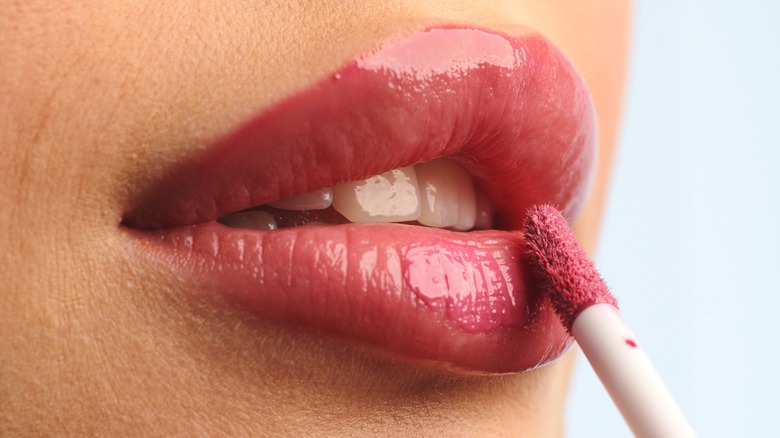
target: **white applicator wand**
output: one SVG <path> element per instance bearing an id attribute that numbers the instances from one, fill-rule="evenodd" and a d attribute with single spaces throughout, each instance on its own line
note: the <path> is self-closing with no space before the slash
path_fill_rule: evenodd
<path id="1" fill-rule="evenodd" d="M 616 301 L 584 251 L 577 242 L 564 217 L 554 207 L 544 205 L 531 208 L 525 222 L 526 244 L 528 258 L 556 312 L 578 343 L 632 431 L 637 437 L 695 437 L 694 432 L 663 382 L 617 310 Z"/>

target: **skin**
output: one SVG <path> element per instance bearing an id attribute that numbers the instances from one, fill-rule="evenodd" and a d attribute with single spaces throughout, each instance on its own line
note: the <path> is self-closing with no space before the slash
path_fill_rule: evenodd
<path id="1" fill-rule="evenodd" d="M 591 198 L 575 230 L 588 250 L 594 250 L 620 111 L 630 14 L 628 2 L 607 0 L 503 1 L 266 1 L 194 2 L 4 1 L 0 8 L 0 204 L 0 431 L 2 436 L 197 436 L 201 435 L 306 436 L 555 436 L 563 434 L 563 412 L 573 354 L 541 369 L 516 375 L 477 377 L 411 364 L 300 328 L 280 326 L 188 295 L 182 282 L 130 258 L 123 250 L 118 224 L 135 188 L 164 170 L 166 165 L 206 145 L 258 111 L 313 82 L 388 36 L 435 24 L 463 22 L 515 33 L 527 26 L 548 36 L 570 57 L 589 85 L 599 117 L 600 163 Z"/>

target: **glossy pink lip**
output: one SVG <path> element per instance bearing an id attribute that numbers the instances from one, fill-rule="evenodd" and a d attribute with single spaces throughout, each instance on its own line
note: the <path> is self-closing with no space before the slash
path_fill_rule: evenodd
<path id="1" fill-rule="evenodd" d="M 164 179 L 143 194 L 122 221 L 142 243 L 143 252 L 172 265 L 201 292 L 218 293 L 277 321 L 311 326 L 411 358 L 437 362 L 463 369 L 488 372 L 514 372 L 534 367 L 558 357 L 571 342 L 546 300 L 539 298 L 521 260 L 523 236 L 513 231 L 456 232 L 397 224 L 309 226 L 266 232 L 229 228 L 214 222 L 221 215 L 278 199 L 443 156 L 451 156 L 465 167 L 496 205 L 498 226 L 505 230 L 520 228 L 526 208 L 538 203 L 555 203 L 571 218 L 579 211 L 588 187 L 595 157 L 595 122 L 590 98 L 582 81 L 562 54 L 541 36 L 531 34 L 515 37 L 479 29 L 438 28 L 412 34 L 382 46 L 318 83 L 266 111 L 201 154 L 173 168 Z"/>

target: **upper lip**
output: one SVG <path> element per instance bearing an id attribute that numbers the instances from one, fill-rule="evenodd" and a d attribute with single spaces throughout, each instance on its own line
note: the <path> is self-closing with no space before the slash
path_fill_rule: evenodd
<path id="1" fill-rule="evenodd" d="M 123 216 L 123 224 L 141 234 L 174 242 L 172 251 L 180 258 L 206 257 L 191 251 L 193 238 L 204 232 L 217 233 L 213 220 L 225 214 L 346 181 L 357 180 L 400 167 L 448 155 L 459 161 L 495 205 L 497 229 L 518 229 L 529 206 L 540 203 L 556 204 L 570 217 L 574 217 L 583 204 L 592 173 L 595 154 L 595 123 L 590 97 L 582 81 L 562 54 L 541 36 L 530 33 L 515 37 L 488 30 L 448 27 L 414 33 L 379 47 L 314 85 L 267 110 L 209 148 L 172 168 L 160 181 L 142 191 Z M 427 355 L 423 346 L 405 349 L 397 342 L 384 342 L 386 336 L 366 337 L 367 342 L 391 344 L 390 348 L 415 357 L 445 361 L 457 366 L 486 371 L 520 370 L 557 357 L 569 342 L 560 327 L 538 328 L 539 307 L 529 308 L 519 327 L 492 327 L 487 346 L 478 343 L 480 358 L 463 357 L 478 351 L 436 350 Z M 533 357 L 524 358 L 497 350 L 517 333 L 525 331 L 521 339 L 539 338 L 551 345 L 526 348 Z M 282 318 L 321 326 L 354 337 L 349 328 L 329 320 L 285 310 Z M 533 290 L 525 278 L 505 278 L 504 293 L 523 294 L 524 303 L 533 302 Z M 517 246 L 522 242 L 518 237 L 489 231 L 480 240 Z M 248 273 L 246 281 L 238 285 L 226 280 L 205 281 L 216 289 L 245 288 L 252 283 Z M 451 232 L 429 230 L 436 239 L 452 238 Z M 248 239 L 264 233 L 243 231 L 240 239 Z M 183 253 L 180 238 L 190 238 L 189 247 Z M 549 315 L 542 318 L 542 326 L 556 323 Z M 455 336 L 458 328 L 447 327 L 445 336 Z M 515 247 L 505 253 L 518 255 Z M 547 330 L 544 336 L 530 333 Z"/>

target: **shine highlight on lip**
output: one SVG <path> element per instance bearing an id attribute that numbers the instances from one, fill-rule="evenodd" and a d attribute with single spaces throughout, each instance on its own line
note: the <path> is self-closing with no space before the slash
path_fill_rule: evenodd
<path id="1" fill-rule="evenodd" d="M 595 158 L 595 122 L 591 101 L 583 82 L 563 55 L 543 37 L 530 33 L 514 36 L 482 29 L 434 28 L 397 38 L 360 57 L 333 74 L 268 109 L 203 152 L 175 166 L 160 180 L 142 190 L 122 219 L 134 250 L 184 277 L 200 293 L 214 293 L 279 323 L 301 324 L 403 357 L 475 372 L 514 372 L 536 367 L 557 358 L 572 342 L 545 298 L 541 297 L 522 259 L 522 236 L 518 233 L 528 207 L 542 203 L 558 205 L 570 219 L 581 209 L 590 182 Z"/>

